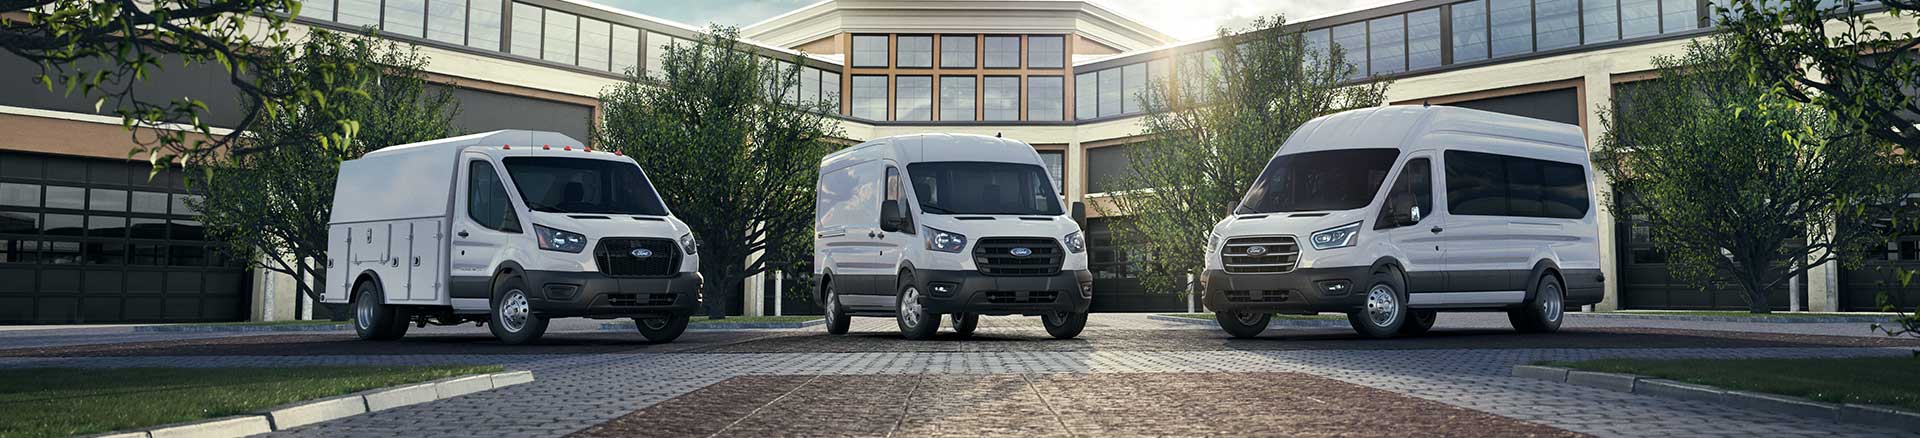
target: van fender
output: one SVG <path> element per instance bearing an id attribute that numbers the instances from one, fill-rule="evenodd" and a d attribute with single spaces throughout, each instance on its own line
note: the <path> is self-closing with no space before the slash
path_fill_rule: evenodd
<path id="1" fill-rule="evenodd" d="M 507 277 L 518 274 L 524 277 L 525 269 L 515 261 L 509 260 L 499 262 L 489 283 L 489 287 L 486 298 L 491 307 L 494 291 L 498 289 L 501 282 Z M 528 294 L 536 292 L 529 289 Z M 528 285 L 530 289 L 534 285 Z"/>
<path id="2" fill-rule="evenodd" d="M 1371 264 L 1369 271 L 1371 273 L 1385 273 L 1400 277 L 1401 283 L 1407 290 L 1401 292 L 1408 293 L 1413 289 L 1409 282 L 1404 265 L 1396 258 L 1389 256 L 1383 256 Z M 1358 281 L 1368 281 L 1364 279 L 1355 279 Z"/>
<path id="3" fill-rule="evenodd" d="M 352 303 L 355 298 L 355 292 L 361 284 L 368 282 L 372 282 L 381 293 L 384 301 L 386 297 L 384 284 L 375 270 L 371 269 L 365 269 L 358 274 L 350 285 L 347 294 L 348 303 Z M 384 302 L 382 304 L 388 304 Z"/>
<path id="4" fill-rule="evenodd" d="M 819 303 L 824 306 L 826 301 L 825 292 L 823 286 L 831 282 L 834 275 L 831 269 L 822 268 L 822 272 L 818 275 L 813 276 L 810 280 L 812 288 L 813 303 Z"/>
<path id="5" fill-rule="evenodd" d="M 896 286 L 894 290 L 889 291 L 886 295 L 891 296 L 900 292 L 900 288 L 902 279 L 912 276 L 916 269 L 910 260 L 902 260 L 901 265 L 896 272 L 894 282 Z"/>
<path id="6" fill-rule="evenodd" d="M 1540 280 L 1543 276 L 1552 275 L 1561 282 L 1563 298 L 1565 300 L 1566 279 L 1561 273 L 1558 265 L 1555 260 L 1543 258 L 1537 262 L 1526 277 L 1527 281 L 1523 303 L 1530 302 L 1535 298 Z"/>

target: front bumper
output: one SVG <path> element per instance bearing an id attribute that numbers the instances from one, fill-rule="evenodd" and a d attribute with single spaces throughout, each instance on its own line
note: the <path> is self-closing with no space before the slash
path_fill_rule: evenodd
<path id="1" fill-rule="evenodd" d="M 698 273 L 680 273 L 672 277 L 652 278 L 627 278 L 611 277 L 595 272 L 527 271 L 524 276 L 529 287 L 530 306 L 535 313 L 548 317 L 577 317 L 610 318 L 690 315 L 699 309 L 703 277 Z"/>
<path id="2" fill-rule="evenodd" d="M 1283 273 L 1235 274 L 1219 270 L 1207 270 L 1202 278 L 1204 303 L 1213 311 L 1273 313 L 1346 312 L 1364 307 L 1365 296 L 1355 291 L 1366 287 L 1371 268 L 1366 266 L 1335 268 L 1305 268 Z"/>
<path id="3" fill-rule="evenodd" d="M 972 313 L 991 315 L 1037 315 L 1062 312 L 1085 313 L 1090 306 L 1092 277 L 1088 270 L 1062 271 L 1052 276 L 989 276 L 976 271 L 938 270 L 917 270 L 913 272 L 916 285 L 925 297 L 923 304 L 933 314 Z"/>

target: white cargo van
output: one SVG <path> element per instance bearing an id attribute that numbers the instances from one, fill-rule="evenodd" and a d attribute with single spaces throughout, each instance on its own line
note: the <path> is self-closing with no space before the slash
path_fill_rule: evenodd
<path id="1" fill-rule="evenodd" d="M 381 340 L 400 338 L 410 325 L 485 322 L 497 338 L 512 345 L 534 341 L 545 332 L 550 317 L 633 318 L 646 340 L 665 343 L 679 336 L 698 305 L 702 279 L 698 271 L 697 247 L 686 225 L 672 215 L 635 161 L 619 154 L 589 150 L 578 141 L 556 132 L 496 131 L 385 148 L 341 164 L 328 232 L 328 270 L 323 302 L 351 304 L 355 328 L 362 339 Z"/>
<path id="2" fill-rule="evenodd" d="M 1264 331 L 1273 313 L 1345 312 L 1356 331 L 1375 338 L 1430 330 L 1438 311 L 1505 311 L 1516 330 L 1546 333 L 1557 330 L 1567 307 L 1596 303 L 1603 298 L 1595 204 L 1589 183 L 1592 173 L 1582 131 L 1577 126 L 1457 107 L 1391 106 L 1343 112 L 1310 120 L 1289 137 L 1231 214 L 1217 224 L 1209 237 L 1203 281 L 1206 303 L 1228 334 L 1250 338 Z"/>
<path id="3" fill-rule="evenodd" d="M 911 340 L 931 337 L 939 328 L 941 315 L 950 315 L 957 333 L 971 335 L 981 314 L 1040 316 L 1048 334 L 1060 339 L 1075 337 L 1084 328 L 1092 292 L 1084 237 L 1076 221 L 1084 209 L 1077 203 L 1066 209 L 1037 152 L 1029 145 L 1015 140 L 973 135 L 922 134 L 879 138 L 832 154 L 822 159 L 817 194 L 814 277 L 817 302 L 825 303 L 829 333 L 846 334 L 851 316 L 894 317 L 903 335 Z"/>

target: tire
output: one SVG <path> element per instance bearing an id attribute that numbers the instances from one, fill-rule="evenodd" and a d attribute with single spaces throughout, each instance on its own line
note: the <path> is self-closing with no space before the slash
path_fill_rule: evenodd
<path id="1" fill-rule="evenodd" d="M 531 311 L 530 300 L 523 280 L 517 276 L 512 276 L 496 283 L 494 297 L 491 301 L 489 329 L 495 337 L 507 344 L 518 345 L 536 342 L 544 333 L 547 327 L 547 320 Z"/>
<path id="2" fill-rule="evenodd" d="M 839 302 L 837 293 L 830 280 L 822 283 L 826 296 L 824 316 L 828 333 L 832 335 L 843 335 L 849 332 L 850 325 L 850 318 Z"/>
<path id="3" fill-rule="evenodd" d="M 354 327 L 359 339 L 371 341 L 387 341 L 402 338 L 409 328 L 406 310 L 397 306 L 384 304 L 384 293 L 375 281 L 364 281 L 356 288 L 354 298 L 351 305 L 354 310 Z"/>
<path id="4" fill-rule="evenodd" d="M 1375 273 L 1372 278 L 1364 296 L 1365 300 L 1362 308 L 1348 313 L 1350 325 L 1360 334 L 1375 339 L 1390 338 L 1398 334 L 1408 318 L 1409 310 L 1406 305 L 1406 296 L 1403 285 L 1398 276 L 1386 273 Z"/>
<path id="5" fill-rule="evenodd" d="M 1409 313 L 1409 317 L 1399 331 L 1399 335 L 1417 335 L 1429 332 L 1437 320 L 1437 311 L 1429 310 L 1414 310 Z"/>
<path id="6" fill-rule="evenodd" d="M 1520 308 L 1508 311 L 1509 319 L 1516 330 L 1523 333 L 1549 333 L 1557 331 L 1564 318 L 1564 290 L 1556 276 L 1544 275 L 1537 281 L 1536 292 L 1533 299 L 1527 302 Z"/>
<path id="7" fill-rule="evenodd" d="M 652 318 L 646 319 L 634 318 L 635 325 L 643 337 L 652 343 L 666 343 L 671 342 L 681 336 L 687 328 L 689 321 L 689 315 L 682 314 L 661 318 Z"/>
<path id="8" fill-rule="evenodd" d="M 975 313 L 957 313 L 951 315 L 953 327 L 954 331 L 962 336 L 971 336 L 977 327 L 979 318 L 979 314 Z"/>
<path id="9" fill-rule="evenodd" d="M 1222 329 L 1235 338 L 1256 338 L 1268 328 L 1273 315 L 1265 313 L 1241 312 L 1223 312 L 1216 312 L 1216 319 Z"/>
<path id="10" fill-rule="evenodd" d="M 931 338 L 938 330 L 940 323 L 939 315 L 928 313 L 923 305 L 923 296 L 910 275 L 902 276 L 896 302 L 896 321 L 901 333 L 906 339 L 915 340 L 922 340 Z"/>
<path id="11" fill-rule="evenodd" d="M 1072 312 L 1057 312 L 1042 316 L 1042 323 L 1047 332 L 1056 339 L 1071 339 L 1076 337 L 1084 330 L 1089 314 L 1082 312 L 1078 313 Z"/>

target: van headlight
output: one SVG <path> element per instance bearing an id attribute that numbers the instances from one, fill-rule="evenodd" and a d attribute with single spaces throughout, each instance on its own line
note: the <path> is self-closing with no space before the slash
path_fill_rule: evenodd
<path id="1" fill-rule="evenodd" d="M 587 240 L 584 235 L 535 224 L 533 225 L 540 249 L 574 253 L 580 253 L 586 248 Z"/>
<path id="2" fill-rule="evenodd" d="M 1313 248 L 1317 250 L 1323 250 L 1354 246 L 1357 242 L 1357 235 L 1360 229 L 1361 221 L 1312 233 L 1310 238 Z"/>
<path id="3" fill-rule="evenodd" d="M 1066 236 L 1063 240 L 1067 249 L 1072 253 L 1080 253 L 1085 251 L 1085 241 L 1081 232 L 1077 231 Z"/>
<path id="4" fill-rule="evenodd" d="M 1203 251 L 1205 253 L 1212 253 L 1219 247 L 1220 241 L 1220 236 L 1212 232 L 1209 232 L 1206 246 Z"/>
<path id="5" fill-rule="evenodd" d="M 929 227 L 923 227 L 926 232 L 926 248 L 930 250 L 953 253 L 958 253 L 962 251 L 966 244 L 966 236 Z"/>
<path id="6" fill-rule="evenodd" d="M 697 242 L 690 232 L 679 237 L 679 243 L 686 255 L 693 255 L 697 253 Z"/>

